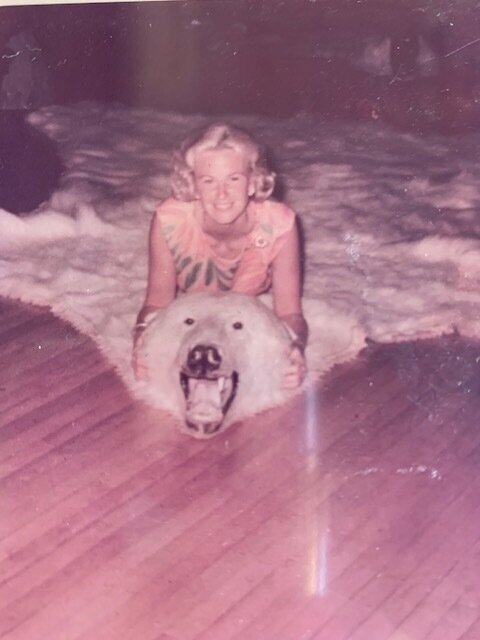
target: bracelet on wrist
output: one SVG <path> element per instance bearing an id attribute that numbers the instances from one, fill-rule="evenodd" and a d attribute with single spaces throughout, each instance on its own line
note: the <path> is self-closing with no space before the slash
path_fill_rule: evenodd
<path id="1" fill-rule="evenodd" d="M 134 326 L 132 330 L 132 335 L 134 339 L 135 341 L 139 335 L 145 330 L 149 323 L 145 322 L 137 322 Z"/>
<path id="2" fill-rule="evenodd" d="M 294 348 L 298 349 L 301 353 L 303 355 L 305 351 L 306 345 L 302 342 L 299 340 L 297 339 L 292 341 L 290 346 L 291 346 L 292 350 Z"/>

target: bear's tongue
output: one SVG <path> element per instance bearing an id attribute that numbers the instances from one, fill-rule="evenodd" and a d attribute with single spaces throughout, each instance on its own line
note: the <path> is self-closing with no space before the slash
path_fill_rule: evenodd
<path id="1" fill-rule="evenodd" d="M 188 382 L 189 386 L 189 391 L 187 405 L 187 417 L 191 422 L 199 423 L 220 422 L 223 418 L 222 402 L 221 393 L 225 384 L 225 379 L 221 378 L 212 380 L 190 378 Z"/>

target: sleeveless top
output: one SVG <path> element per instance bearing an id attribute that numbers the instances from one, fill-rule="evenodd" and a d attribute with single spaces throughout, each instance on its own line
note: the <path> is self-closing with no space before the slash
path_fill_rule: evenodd
<path id="1" fill-rule="evenodd" d="M 295 223 L 295 214 L 287 205 L 271 200 L 260 202 L 251 201 L 248 206 L 252 208 L 254 213 L 254 228 L 247 234 L 245 247 L 234 259 L 221 257 L 216 254 L 201 226 L 201 216 L 198 210 L 198 201 L 186 202 L 170 198 L 160 205 L 156 213 L 168 246 L 174 259 L 178 288 L 183 292 L 209 291 L 214 292 L 230 290 L 251 295 L 257 295 L 266 291 L 271 286 L 271 265 L 283 246 L 287 235 Z"/>

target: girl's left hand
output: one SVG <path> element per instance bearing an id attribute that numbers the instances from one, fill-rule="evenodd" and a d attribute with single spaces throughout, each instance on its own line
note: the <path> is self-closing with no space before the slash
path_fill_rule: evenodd
<path id="1" fill-rule="evenodd" d="M 149 380 L 148 367 L 145 361 L 145 358 L 142 352 L 143 342 L 143 330 L 140 331 L 136 330 L 134 337 L 134 344 L 132 354 L 132 367 L 134 371 L 135 379 L 138 381 L 148 382 Z"/>
<path id="2" fill-rule="evenodd" d="M 305 358 L 299 346 L 293 345 L 288 355 L 290 363 L 284 375 L 283 386 L 284 389 L 294 389 L 301 385 L 305 378 L 306 374 L 306 363 Z"/>

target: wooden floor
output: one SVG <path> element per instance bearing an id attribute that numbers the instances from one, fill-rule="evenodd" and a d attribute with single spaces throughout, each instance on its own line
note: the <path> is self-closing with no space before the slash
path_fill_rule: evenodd
<path id="1" fill-rule="evenodd" d="M 91 342 L 43 310 L 3 301 L 0 306 L 1 406 L 0 453 L 0 639 L 25 640 L 480 640 L 480 348 L 454 337 L 428 342 L 369 348 L 355 363 L 336 368 L 322 386 L 283 408 L 265 414 L 204 443 L 177 433 L 168 417 L 135 403 Z"/>

